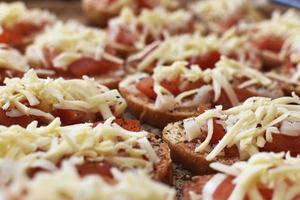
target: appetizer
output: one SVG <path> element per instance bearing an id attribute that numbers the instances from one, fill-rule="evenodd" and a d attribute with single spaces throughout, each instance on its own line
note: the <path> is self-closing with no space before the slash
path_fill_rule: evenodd
<path id="1" fill-rule="evenodd" d="M 30 66 L 28 65 L 27 61 L 18 51 L 7 45 L 2 43 L 0 43 L 0 84 L 3 84 L 3 82 L 6 77 L 11 77 L 9 78 L 16 77 L 22 77 L 25 72 L 29 70 Z"/>
<path id="2" fill-rule="evenodd" d="M 43 11 L 38 9 L 29 9 L 21 2 L 17 2 L 9 3 L 1 2 L 0 5 L 0 43 L 5 43 L 22 50 L 30 43 L 31 43 L 35 36 L 42 31 L 46 26 L 51 25 L 56 21 L 56 17 L 47 11 Z"/>
<path id="3" fill-rule="evenodd" d="M 242 104 L 226 110 L 222 109 L 222 106 L 217 106 L 214 109 L 206 110 L 197 117 L 189 118 L 182 121 L 169 124 L 163 131 L 163 138 L 169 145 L 173 158 L 177 161 L 181 163 L 187 168 L 199 174 L 207 174 L 215 172 L 209 166 L 209 162 L 216 161 L 228 164 L 232 163 L 237 160 L 241 160 L 246 159 L 260 151 L 275 152 L 290 152 L 293 157 L 300 154 L 299 144 L 300 104 L 299 96 L 295 95 L 278 98 L 273 100 L 265 97 L 252 97 L 248 99 Z"/>
<path id="4" fill-rule="evenodd" d="M 164 184 L 151 180 L 144 171 L 139 170 L 122 172 L 114 168 L 111 171 L 113 181 L 108 181 L 101 176 L 95 175 L 82 176 L 78 173 L 73 164 L 80 161 L 72 159 L 63 162 L 60 169 L 53 168 L 47 161 L 41 159 L 39 162 L 21 162 L 14 162 L 8 159 L 0 160 L 0 173 L 5 174 L 5 178 L 1 180 L 0 190 L 1 192 L 1 197 L 6 200 L 67 200 L 77 200 L 81 199 L 88 200 L 105 200 L 109 199 L 136 200 L 148 200 L 152 199 L 159 200 L 175 200 L 175 190 Z M 33 165 L 38 165 L 47 169 L 51 166 L 52 170 L 51 173 L 47 172 L 39 172 L 34 178 L 28 177 L 26 170 Z"/>
<path id="5" fill-rule="evenodd" d="M 212 165 L 210 166 L 219 172 L 215 175 L 194 177 L 193 181 L 185 185 L 183 189 L 183 200 L 242 200 L 246 199 L 253 200 L 261 199 L 262 200 L 277 199 L 296 200 L 300 198 L 299 181 L 298 177 L 300 171 L 299 169 L 300 161 L 299 157 L 292 157 L 288 154 L 280 153 L 259 153 L 254 155 L 247 161 L 243 161 L 237 162 L 230 166 L 218 162 L 210 164 Z"/>
<path id="6" fill-rule="evenodd" d="M 54 79 L 43 79 L 38 77 L 35 71 L 31 69 L 21 78 L 6 78 L 3 86 L 0 86 L 0 103 L 1 107 L 0 114 L 0 122 L 2 125 L 9 126 L 13 124 L 18 124 L 22 126 L 28 125 L 31 121 L 36 120 L 41 124 L 47 124 L 52 121 L 56 117 L 60 117 L 64 125 L 65 124 L 74 124 L 88 121 L 105 120 L 112 116 L 120 116 L 126 108 L 126 103 L 117 90 L 110 90 L 106 87 L 97 83 L 95 80 L 84 76 L 83 79 L 78 79 L 66 80 L 62 78 Z"/>
<path id="7" fill-rule="evenodd" d="M 283 13 L 275 12 L 272 15 L 271 19 L 267 19 L 259 22 L 242 25 L 235 27 L 236 33 L 242 37 L 247 37 L 248 42 L 251 46 L 249 49 L 256 54 L 258 58 L 261 62 L 261 69 L 265 71 L 280 67 L 287 68 L 292 68 L 296 66 L 300 59 L 298 58 L 299 56 L 298 44 L 297 39 L 300 32 L 299 23 L 300 25 L 300 14 L 293 10 L 289 10 Z"/>
<path id="8" fill-rule="evenodd" d="M 185 33 L 191 33 L 197 30 L 198 28 L 197 24 L 190 13 L 182 9 L 174 11 L 169 11 L 161 7 L 159 7 L 152 10 L 143 9 L 139 15 L 135 15 L 134 11 L 129 8 L 123 8 L 119 16 L 110 20 L 108 27 L 108 31 L 112 42 L 114 46 L 122 52 L 127 53 L 134 52 L 143 48 L 149 44 L 153 42 L 158 40 L 162 40 L 167 37 L 173 35 L 177 35 Z"/>
<path id="9" fill-rule="evenodd" d="M 109 44 L 108 36 L 105 32 L 98 29 L 87 27 L 76 22 L 70 22 L 64 23 L 58 22 L 53 27 L 46 29 L 44 33 L 38 36 L 35 40 L 33 44 L 26 49 L 26 56 L 30 64 L 34 67 L 48 70 L 50 74 L 55 77 L 74 78 L 80 78 L 84 75 L 94 76 L 100 83 L 112 88 L 116 88 L 124 73 L 123 66 L 123 60 L 117 57 L 114 49 Z"/>
<path id="10" fill-rule="evenodd" d="M 159 66 L 154 69 L 153 75 L 142 73 L 132 75 L 126 78 L 120 83 L 119 88 L 120 92 L 127 102 L 129 110 L 136 116 L 143 121 L 154 126 L 162 128 L 170 122 L 173 122 L 197 115 L 197 107 L 201 109 L 210 108 L 220 104 L 225 108 L 237 105 L 249 97 L 256 96 L 266 96 L 274 98 L 284 96 L 285 92 L 284 84 L 278 81 L 269 78 L 262 73 L 226 57 L 222 57 L 214 69 L 210 69 L 202 70 L 199 66 L 195 65 L 190 66 L 186 61 L 179 61 L 174 63 L 170 66 Z M 291 84 L 291 89 L 295 89 Z"/>
<path id="11" fill-rule="evenodd" d="M 250 0 L 206 0 L 194 2 L 189 6 L 191 11 L 199 18 L 206 27 L 208 32 L 211 32 L 221 34 L 225 31 L 232 27 L 237 25 L 242 22 L 253 22 L 258 21 L 262 19 L 262 15 L 258 11 Z"/>
<path id="12" fill-rule="evenodd" d="M 124 0 L 120 1 L 116 0 L 83 0 L 83 9 L 87 18 L 91 23 L 96 24 L 101 26 L 105 26 L 109 20 L 109 19 L 114 17 L 118 15 L 124 7 L 128 7 L 134 10 L 135 13 L 139 13 L 141 10 L 146 9 L 152 9 L 159 6 L 164 7 L 164 8 L 173 10 L 178 7 L 178 1 L 176 0 Z"/>
<path id="13" fill-rule="evenodd" d="M 215 64 L 220 58 L 222 53 L 220 51 L 221 43 L 217 36 L 213 35 L 203 36 L 199 33 L 191 34 L 186 34 L 178 36 L 169 37 L 162 41 L 156 41 L 148 45 L 144 48 L 136 53 L 131 55 L 127 59 L 127 69 L 132 72 L 141 71 L 152 72 L 154 68 L 158 65 L 169 65 L 176 61 L 181 61 L 185 60 L 190 64 L 197 64 L 203 68 L 213 68 Z"/>
<path id="14" fill-rule="evenodd" d="M 153 179 L 170 183 L 172 180 L 170 152 L 167 145 L 163 143 L 153 134 L 141 130 L 137 121 L 118 121 L 119 125 L 114 122 L 114 116 L 104 122 L 94 124 L 90 123 L 62 126 L 59 118 L 54 119 L 48 126 L 37 127 L 37 121 L 32 122 L 25 128 L 15 125 L 8 127 L 0 126 L 0 142 L 2 147 L 0 157 L 7 158 L 18 161 L 26 161 L 37 162 L 44 159 L 50 162 L 53 167 L 59 167 L 64 160 L 70 158 L 80 158 L 82 161 L 76 165 L 78 173 L 82 176 L 93 174 L 97 174 L 107 178 L 111 178 L 111 168 L 117 168 L 123 171 L 130 170 L 137 168 L 144 169 Z M 28 171 L 32 177 L 43 171 L 37 166 Z"/>

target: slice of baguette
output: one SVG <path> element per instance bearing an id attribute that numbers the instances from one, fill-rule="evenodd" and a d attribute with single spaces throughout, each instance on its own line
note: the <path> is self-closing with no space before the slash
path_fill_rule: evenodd
<path id="1" fill-rule="evenodd" d="M 139 119 L 144 122 L 155 127 L 163 128 L 169 123 L 174 122 L 190 117 L 197 115 L 196 108 L 178 108 L 174 110 L 170 111 L 163 111 L 155 107 L 154 101 L 150 99 L 142 93 L 136 89 L 136 85 L 129 85 L 125 87 L 119 84 L 119 90 L 122 96 L 126 99 L 128 106 L 129 111 Z"/>
<path id="2" fill-rule="evenodd" d="M 184 185 L 182 189 L 182 199 L 185 200 L 193 200 L 191 197 L 192 193 L 196 194 L 198 198 L 196 199 L 198 200 L 202 200 L 201 193 L 202 195 L 202 191 L 205 185 L 212 177 L 212 175 L 206 175 L 204 176 L 197 176 L 192 178 L 192 181 L 189 182 Z"/>
<path id="3" fill-rule="evenodd" d="M 112 10 L 107 10 L 103 5 L 102 0 L 83 0 L 82 3 L 82 8 L 84 12 L 85 16 L 89 23 L 103 27 L 105 27 L 110 19 L 118 15 L 119 11 L 120 10 L 116 10 L 110 11 Z"/>
<path id="4" fill-rule="evenodd" d="M 199 175 L 204 175 L 216 173 L 213 169 L 209 167 L 209 163 L 217 161 L 226 164 L 231 164 L 239 160 L 239 156 L 232 152 L 226 152 L 225 155 L 221 155 L 212 161 L 208 161 L 205 159 L 208 153 L 206 152 L 201 153 L 197 153 L 194 151 L 196 147 L 196 143 L 191 143 L 185 142 L 184 135 L 185 132 L 183 126 L 183 122 L 176 122 L 167 125 L 164 129 L 162 133 L 163 133 L 163 140 L 168 144 L 171 151 L 171 156 L 174 161 L 180 164 L 185 168 Z"/>

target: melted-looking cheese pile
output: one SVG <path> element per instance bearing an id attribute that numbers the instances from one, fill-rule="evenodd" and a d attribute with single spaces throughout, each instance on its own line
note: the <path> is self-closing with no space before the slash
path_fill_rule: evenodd
<path id="1" fill-rule="evenodd" d="M 220 43 L 215 35 L 210 35 L 206 37 L 202 36 L 197 33 L 191 35 L 185 34 L 185 35 L 170 37 L 162 42 L 155 42 L 146 47 L 143 51 L 133 55 L 128 58 L 129 63 L 143 58 L 141 62 L 139 62 L 136 68 L 140 71 L 144 71 L 150 64 L 157 61 L 157 65 L 168 64 L 177 61 L 183 60 L 187 60 L 188 58 L 200 56 L 213 50 L 217 50 L 220 45 Z M 150 50 L 154 48 L 156 48 L 149 53 L 147 52 Z M 148 54 L 145 56 L 146 52 Z"/>
<path id="2" fill-rule="evenodd" d="M 29 70 L 29 66 L 26 60 L 18 51 L 3 44 L 0 44 L 0 68 L 7 69 L 15 70 L 21 72 L 25 72 Z"/>
<path id="3" fill-rule="evenodd" d="M 33 23 L 38 25 L 42 25 L 46 23 L 53 23 L 56 19 L 56 17 L 50 13 L 46 11 L 44 11 L 37 9 L 27 9 L 24 3 L 20 2 L 8 3 L 2 3 L 4 2 L 0 3 L 0 29 L 6 27 L 12 26 L 16 23 L 23 22 Z"/>
<path id="4" fill-rule="evenodd" d="M 110 20 L 109 24 L 112 29 L 117 28 L 119 26 L 123 26 L 130 30 L 131 34 L 139 33 L 135 36 L 137 36 L 136 40 L 134 44 L 136 48 L 142 48 L 145 46 L 147 38 L 149 35 L 157 40 L 160 39 L 163 34 L 169 34 L 169 32 L 177 32 L 189 26 L 192 16 L 191 14 L 183 10 L 179 10 L 172 12 L 170 12 L 161 7 L 159 7 L 152 10 L 143 10 L 140 15 L 136 16 L 132 10 L 128 8 L 124 8 L 121 12 L 120 16 L 114 19 Z M 142 32 L 140 33 L 141 26 L 142 26 Z"/>
<path id="5" fill-rule="evenodd" d="M 5 86 L 0 86 L 0 104 L 2 109 L 6 111 L 6 116 L 14 117 L 26 115 L 30 115 L 42 117 L 51 122 L 55 117 L 50 113 L 56 109 L 66 109 L 82 111 L 88 114 L 93 114 L 100 113 L 104 119 L 122 114 L 126 107 L 126 103 L 117 90 L 110 90 L 106 87 L 97 83 L 96 81 L 85 76 L 81 79 L 66 80 L 62 78 L 54 79 L 46 79 L 38 78 L 36 72 L 33 70 L 29 70 L 24 76 L 23 78 L 6 78 L 4 82 Z M 27 104 L 23 102 L 28 102 Z"/>
<path id="6" fill-rule="evenodd" d="M 8 127 L 0 126 L 0 143 L 2 147 L 0 153 L 0 158 L 9 158 L 14 160 L 18 160 L 22 159 L 35 161 L 41 159 L 45 159 L 57 164 L 66 157 L 84 157 L 86 160 L 95 161 L 103 159 L 118 166 L 131 168 L 136 167 L 141 167 L 150 172 L 153 170 L 153 164 L 160 160 L 146 136 L 149 133 L 144 131 L 136 132 L 129 131 L 112 122 L 115 118 L 110 118 L 103 123 L 99 123 L 94 127 L 90 124 L 79 124 L 68 126 L 62 126 L 58 117 L 47 126 L 41 127 L 37 127 L 37 122 L 35 121 L 30 124 L 25 128 L 15 125 Z"/>
<path id="7" fill-rule="evenodd" d="M 246 158 L 258 152 L 260 147 L 264 147 L 265 143 L 272 142 L 272 134 L 282 134 L 296 136 L 300 135 L 299 131 L 297 128 L 300 121 L 300 100 L 297 96 L 283 97 L 272 100 L 270 98 L 260 97 L 253 97 L 248 99 L 242 104 L 223 111 L 221 106 L 217 106 L 216 109 L 207 110 L 202 114 L 197 117 L 184 120 L 184 125 L 186 133 L 186 139 L 190 141 L 195 138 L 198 138 L 202 133 L 200 130 L 202 126 L 207 127 L 207 138 L 194 150 L 197 152 L 201 152 L 207 149 L 210 141 L 214 132 L 212 123 L 215 118 L 223 127 L 225 130 L 225 135 L 206 157 L 207 160 L 212 160 L 222 152 L 227 147 L 237 146 L 241 158 Z"/>
<path id="8" fill-rule="evenodd" d="M 154 79 L 154 91 L 157 95 L 155 103 L 156 108 L 166 111 L 171 110 L 177 107 L 190 107 L 195 106 L 197 107 L 201 104 L 209 104 L 216 101 L 220 98 L 222 89 L 225 91 L 233 105 L 239 105 L 239 100 L 231 84 L 231 81 L 240 77 L 247 77 L 249 80 L 239 85 L 240 88 L 245 88 L 253 85 L 268 86 L 274 83 L 262 73 L 258 71 L 233 60 L 224 57 L 223 56 L 214 69 L 210 69 L 202 70 L 199 66 L 195 65 L 188 67 L 188 63 L 184 61 L 178 61 L 169 66 L 159 66 L 155 68 L 152 78 Z M 203 80 L 204 85 L 199 88 L 183 92 L 175 97 L 172 93 L 162 86 L 161 81 L 166 80 L 171 81 L 179 77 L 180 79 L 180 87 L 199 80 L 199 79 Z M 145 74 L 136 74 L 124 81 L 121 86 L 125 87 L 130 84 L 138 81 L 142 78 L 148 76 Z M 210 99 L 210 92 L 214 91 L 214 99 Z M 188 98 L 192 96 L 194 98 Z"/>
<path id="9" fill-rule="evenodd" d="M 34 166 L 33 163 L 26 164 L 9 160 L 0 160 L 0 173 L 4 176 L 1 176 L 0 189 L 0 196 L 4 199 L 16 199 L 12 197 L 22 200 L 65 200 L 66 198 L 69 200 L 104 200 L 111 199 L 116 200 L 120 199 L 125 200 L 150 200 L 154 199 L 161 200 L 171 200 L 175 199 L 175 190 L 161 183 L 151 180 L 145 171 L 140 170 L 121 172 L 114 168 L 111 171 L 113 176 L 114 182 L 110 183 L 98 175 L 90 175 L 82 177 L 79 175 L 74 165 L 82 161 L 73 159 L 63 162 L 60 169 L 54 169 L 51 173 L 47 172 L 39 172 L 34 178 L 30 179 L 26 173 L 27 168 Z M 41 163 L 48 163 L 44 160 L 40 160 L 38 167 Z M 11 173 L 11 177 L 7 176 Z"/>
<path id="10" fill-rule="evenodd" d="M 60 22 L 56 23 L 53 27 L 46 29 L 46 31 L 35 39 L 34 43 L 27 48 L 26 52 L 26 56 L 30 62 L 44 65 L 45 67 L 49 67 L 44 52 L 45 49 L 60 53 L 52 61 L 54 66 L 66 70 L 68 66 L 78 59 L 85 57 L 92 58 L 96 60 L 106 59 L 116 63 L 122 64 L 123 60 L 105 51 L 108 44 L 108 37 L 107 33 L 99 29 L 87 27 L 78 23 L 74 21 L 70 21 L 66 23 Z"/>
<path id="11" fill-rule="evenodd" d="M 259 188 L 264 187 L 273 190 L 272 199 L 281 199 L 292 200 L 300 195 L 300 181 L 299 183 L 300 175 L 300 157 L 292 157 L 288 154 L 284 155 L 284 153 L 274 154 L 276 153 L 259 153 L 252 156 L 249 160 L 245 162 L 243 161 L 234 163 L 233 165 L 229 166 L 219 163 L 212 163 L 211 167 L 218 171 L 227 175 L 235 176 L 233 182 L 235 186 L 228 200 L 243 200 L 247 196 L 251 200 L 264 199 L 264 196 L 259 192 Z"/>

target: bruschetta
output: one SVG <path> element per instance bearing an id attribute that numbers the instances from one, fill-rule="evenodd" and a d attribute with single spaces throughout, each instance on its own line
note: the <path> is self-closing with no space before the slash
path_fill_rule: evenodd
<path id="1" fill-rule="evenodd" d="M 230 166 L 219 163 L 212 163 L 211 167 L 215 169 L 218 173 L 215 175 L 194 177 L 193 181 L 185 185 L 183 189 L 183 200 L 242 200 L 247 199 L 251 200 L 262 199 L 262 200 L 277 199 L 295 200 L 300 197 L 299 182 L 297 178 L 299 173 L 299 167 L 300 161 L 299 157 L 292 157 L 288 154 L 280 153 L 259 153 L 254 155 L 247 161 L 243 161 L 237 162 Z"/>
<path id="2" fill-rule="evenodd" d="M 1 198 L 7 200 L 38 200 L 42 199 L 47 200 L 76 200 L 80 199 L 89 200 L 104 200 L 111 199 L 134 200 L 147 200 L 151 199 L 162 200 L 175 200 L 175 190 L 168 186 L 150 179 L 148 175 L 143 170 L 138 170 L 122 172 L 114 168 L 111 170 L 112 180 L 108 180 L 104 177 L 96 175 L 81 176 L 74 165 L 81 161 L 72 159 L 62 162 L 62 166 L 58 169 L 46 161 L 42 159 L 38 162 L 14 162 L 8 159 L 2 159 L 0 162 L 0 173 L 4 175 L 5 173 L 5 179 L 2 179 L 0 188 L 1 194 Z M 51 172 L 44 171 L 39 173 L 32 179 L 27 173 L 26 170 L 33 166 L 39 166 L 47 170 L 51 167 Z"/>
<path id="3" fill-rule="evenodd" d="M 120 12 L 124 7 L 128 7 L 134 10 L 135 13 L 139 13 L 141 10 L 146 9 L 152 9 L 159 6 L 172 10 L 178 7 L 178 1 L 176 0 L 124 0 L 120 1 L 114 0 L 83 0 L 82 5 L 85 15 L 89 22 L 96 25 L 105 26 L 109 20 L 110 19 L 118 15 Z"/>
<path id="4" fill-rule="evenodd" d="M 17 50 L 3 43 L 0 43 L 0 84 L 3 84 L 3 82 L 6 77 L 11 77 L 9 78 L 16 77 L 22 77 L 24 73 L 30 69 L 30 67 L 27 62 L 27 61 L 24 56 L 20 54 Z"/>
<path id="5" fill-rule="evenodd" d="M 197 30 L 200 31 L 201 29 L 200 25 L 196 22 L 191 13 L 182 9 L 174 11 L 169 11 L 161 7 L 150 10 L 146 9 L 142 10 L 140 14 L 136 15 L 132 9 L 128 8 L 123 8 L 119 16 L 110 20 L 108 26 L 108 30 L 113 47 L 114 45 L 122 54 L 129 54 L 137 51 L 142 49 L 146 46 L 155 41 L 162 40 L 168 36 L 177 35 L 185 33 L 192 33 Z"/>
<path id="6" fill-rule="evenodd" d="M 273 99 L 262 97 L 252 97 L 248 99 L 242 104 L 226 110 L 222 109 L 222 106 L 218 106 L 214 109 L 207 110 L 198 116 L 186 119 L 182 121 L 169 124 L 163 131 L 163 138 L 168 143 L 171 150 L 172 157 L 187 168 L 201 175 L 209 174 L 215 171 L 208 166 L 213 161 L 218 161 L 228 164 L 240 159 L 246 159 L 260 151 L 275 152 L 289 152 L 294 156 L 300 153 L 298 146 L 300 133 L 298 127 L 300 120 L 298 116 L 300 105 L 299 97 L 294 95 Z"/>
<path id="7" fill-rule="evenodd" d="M 74 21 L 64 23 L 60 22 L 56 23 L 53 27 L 46 29 L 44 33 L 39 35 L 35 40 L 33 44 L 26 49 L 26 57 L 28 60 L 29 64 L 38 69 L 46 69 L 54 77 L 75 78 L 80 78 L 84 75 L 94 76 L 101 84 L 104 84 L 111 88 L 116 88 L 119 82 L 125 74 L 123 67 L 123 59 L 117 57 L 114 49 L 110 47 L 107 33 L 99 29 L 87 27 Z"/>
<path id="8" fill-rule="evenodd" d="M 119 88 L 120 92 L 127 102 L 130 111 L 141 120 L 154 126 L 162 128 L 169 123 L 197 115 L 197 108 L 203 109 L 210 108 L 220 104 L 225 108 L 237 105 L 249 97 L 256 96 L 266 96 L 274 98 L 284 96 L 285 91 L 280 83 L 267 77 L 262 73 L 226 57 L 222 57 L 214 69 L 210 69 L 202 70 L 199 66 L 195 65 L 189 66 L 187 62 L 181 61 L 176 62 L 169 66 L 159 66 L 154 69 L 154 75 L 139 73 L 125 78 L 120 84 Z"/>
<path id="9" fill-rule="evenodd" d="M 232 27 L 237 25 L 240 23 L 251 22 L 255 22 L 260 20 L 264 17 L 253 4 L 251 0 L 205 0 L 203 1 L 198 1 L 190 3 L 190 10 L 196 15 L 206 28 L 208 32 L 213 33 L 221 34 L 225 31 Z"/>
<path id="10" fill-rule="evenodd" d="M 126 103 L 117 90 L 110 90 L 106 87 L 97 83 L 95 80 L 84 76 L 83 79 L 78 79 L 66 80 L 62 78 L 54 79 L 47 79 L 39 78 L 34 70 L 30 69 L 22 78 L 6 78 L 3 86 L 0 86 L 0 103 L 1 107 L 0 114 L 1 118 L 0 123 L 3 125 L 9 126 L 13 124 L 18 124 L 24 126 L 28 125 L 31 121 L 36 120 L 41 124 L 47 124 L 52 121 L 56 117 L 60 117 L 64 125 L 65 124 L 73 124 L 90 121 L 104 120 L 112 116 L 120 116 L 126 109 Z"/>
<path id="11" fill-rule="evenodd" d="M 21 2 L 16 2 L 10 3 L 0 2 L 0 14 L 1 12 L 0 21 L 0 43 L 4 43 L 17 48 L 23 51 L 27 45 L 32 42 L 35 36 L 43 30 L 47 26 L 51 25 L 56 22 L 56 17 L 52 14 L 47 11 L 36 9 L 30 9 L 26 8 L 25 4 Z"/>
<path id="12" fill-rule="evenodd" d="M 8 127 L 0 126 L 0 143 L 7 147 L 2 149 L 0 158 L 9 158 L 17 161 L 21 160 L 37 161 L 43 159 L 47 160 L 57 167 L 66 159 L 75 157 L 83 159 L 76 166 L 79 174 L 83 176 L 90 174 L 98 174 L 109 177 L 111 176 L 110 171 L 111 168 L 117 168 L 121 170 L 130 170 L 137 168 L 145 170 L 153 179 L 168 183 L 172 183 L 172 168 L 169 149 L 167 145 L 154 135 L 148 132 L 141 130 L 138 121 L 130 120 L 118 120 L 114 121 L 114 116 L 103 122 L 93 123 L 78 124 L 67 126 L 62 126 L 59 118 L 54 119 L 48 126 L 37 127 L 37 121 L 34 121 L 25 128 L 15 125 Z M 38 174 L 41 170 L 37 166 L 29 171 L 32 177 Z"/>

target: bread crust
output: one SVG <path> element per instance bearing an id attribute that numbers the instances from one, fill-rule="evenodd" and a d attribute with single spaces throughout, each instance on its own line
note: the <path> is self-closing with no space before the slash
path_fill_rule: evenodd
<path id="1" fill-rule="evenodd" d="M 212 177 L 212 175 L 206 175 L 204 176 L 197 176 L 192 178 L 192 181 L 189 182 L 184 185 L 182 189 L 182 199 L 185 200 L 192 200 L 190 196 L 190 192 L 192 192 L 199 196 L 200 198 L 196 200 L 202 200 L 201 193 L 202 195 L 202 191 L 205 185 Z"/>
<path id="2" fill-rule="evenodd" d="M 219 162 L 230 165 L 239 160 L 239 156 L 232 154 L 233 155 L 228 154 L 224 155 L 220 155 L 211 161 L 208 161 L 204 158 L 209 154 L 205 152 L 201 153 L 197 153 L 193 150 L 195 150 L 196 144 L 184 142 L 184 131 L 182 122 L 175 122 L 177 123 L 172 123 L 166 126 L 163 131 L 163 139 L 169 146 L 171 152 L 171 156 L 174 161 L 180 164 L 185 168 L 189 170 L 198 175 L 206 175 L 215 173 L 217 172 L 208 166 L 212 162 Z"/>
<path id="3" fill-rule="evenodd" d="M 196 115 L 196 108 L 178 108 L 174 110 L 170 111 L 163 111 L 156 108 L 153 100 L 150 99 L 142 93 L 135 88 L 135 85 L 131 85 L 127 87 L 124 87 L 120 85 L 119 90 L 121 94 L 127 102 L 129 111 L 134 115 L 140 120 L 148 124 L 159 128 L 163 128 L 169 123 L 178 121 L 186 118 L 191 117 Z"/>
<path id="4" fill-rule="evenodd" d="M 108 10 L 102 5 L 101 4 L 101 0 L 83 0 L 82 3 L 82 8 L 84 12 L 87 19 L 91 24 L 96 25 L 103 27 L 107 25 L 108 20 L 118 15 L 119 10 L 114 11 Z"/>
<path id="5" fill-rule="evenodd" d="M 104 75 L 99 75 L 95 76 L 95 80 L 100 84 L 104 85 L 110 89 L 117 89 L 120 82 L 121 82 L 125 75 L 125 71 L 122 69 L 118 70 L 112 71 L 111 72 L 103 74 Z"/>

